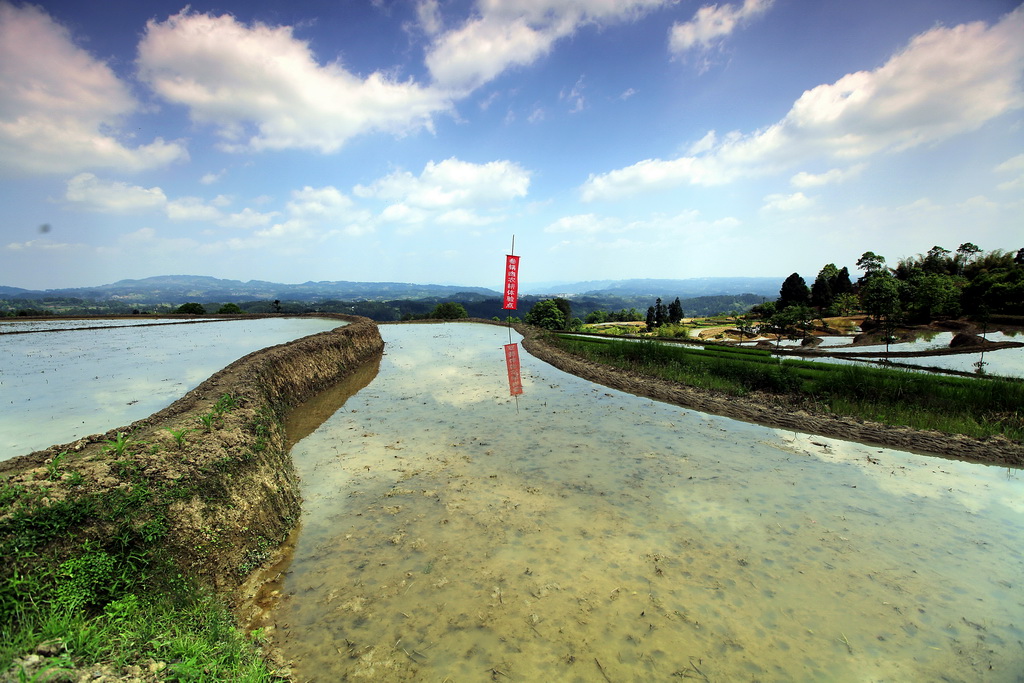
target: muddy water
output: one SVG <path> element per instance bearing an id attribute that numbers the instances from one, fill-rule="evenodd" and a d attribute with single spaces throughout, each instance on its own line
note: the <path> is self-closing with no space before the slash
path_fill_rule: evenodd
<path id="1" fill-rule="evenodd" d="M 970 465 L 748 425 L 630 396 L 567 375 L 522 353 L 524 395 L 510 399 L 502 350 L 508 332 L 481 324 L 382 326 L 387 348 L 375 379 L 360 378 L 338 410 L 292 450 L 303 481 L 304 515 L 276 611 L 274 635 L 299 680 L 573 681 L 730 680 L 888 680 L 1017 681 L 1024 670 L 1024 479 L 1020 471 Z"/>

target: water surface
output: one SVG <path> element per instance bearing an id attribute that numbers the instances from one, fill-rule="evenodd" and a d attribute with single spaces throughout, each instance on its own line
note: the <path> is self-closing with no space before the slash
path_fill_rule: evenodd
<path id="1" fill-rule="evenodd" d="M 338 327 L 344 323 L 335 320 L 308 318 L 272 318 L 180 324 L 155 324 L 133 327 L 112 324 L 101 329 L 75 329 L 27 334 L 0 334 L 0 434 L 0 461 L 128 424 L 169 405 L 220 369 L 253 351 Z M 38 321 L 48 328 L 81 326 L 82 321 Z M 102 321 L 86 321 L 94 325 Z"/>
<path id="2" fill-rule="evenodd" d="M 381 326 L 387 347 L 376 378 L 361 377 L 342 407 L 292 449 L 305 497 L 301 527 L 276 613 L 276 635 L 299 680 L 450 681 L 887 680 L 1018 681 L 1024 668 L 1024 484 L 1020 471 L 960 463 L 749 425 L 624 394 L 568 375 L 522 353 L 524 395 L 509 398 L 504 362 L 505 330 L 483 324 Z"/>

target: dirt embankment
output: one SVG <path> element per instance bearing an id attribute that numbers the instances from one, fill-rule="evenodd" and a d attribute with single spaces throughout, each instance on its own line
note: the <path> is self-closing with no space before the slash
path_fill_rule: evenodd
<path id="1" fill-rule="evenodd" d="M 287 447 L 283 419 L 288 409 L 333 384 L 382 352 L 383 342 L 375 322 L 360 316 L 328 315 L 351 324 L 250 354 L 221 370 L 169 407 L 131 425 L 0 463 L 0 480 L 37 490 L 43 497 L 43 504 L 116 491 L 162 502 L 157 515 L 132 521 L 141 532 L 154 523 L 167 526 L 163 538 L 180 568 L 219 590 L 233 591 L 283 540 L 298 518 L 300 503 L 298 485 Z M 112 533 L 111 520 L 86 519 L 80 534 L 85 538 L 103 538 Z M 121 433 L 127 440 L 120 454 L 111 447 Z M 226 408 L 223 400 L 218 413 L 217 402 L 227 395 L 231 397 Z"/>
<path id="2" fill-rule="evenodd" d="M 996 465 L 1024 466 L 1024 444 L 999 436 L 982 439 L 886 425 L 853 418 L 840 417 L 818 410 L 814 406 L 759 391 L 745 397 L 734 397 L 702 390 L 581 359 L 544 343 L 541 329 L 521 325 L 514 328 L 524 337 L 523 346 L 530 353 L 564 371 L 619 390 L 696 410 L 772 427 L 815 434 L 884 447 Z"/>

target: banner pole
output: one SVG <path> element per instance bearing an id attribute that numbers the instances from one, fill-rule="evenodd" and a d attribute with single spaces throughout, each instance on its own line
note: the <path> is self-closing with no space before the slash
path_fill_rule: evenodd
<path id="1" fill-rule="evenodd" d="M 509 337 L 509 344 L 512 340 L 511 333 L 512 330 L 511 325 L 511 313 L 507 313 L 507 325 Z M 511 248 L 510 255 L 514 257 L 515 241 L 515 236 L 513 233 L 511 243 Z"/>

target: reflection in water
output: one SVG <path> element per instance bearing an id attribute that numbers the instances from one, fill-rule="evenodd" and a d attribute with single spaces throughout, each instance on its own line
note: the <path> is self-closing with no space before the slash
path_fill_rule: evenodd
<path id="1" fill-rule="evenodd" d="M 0 402 L 0 461 L 131 423 L 171 404 L 217 371 L 253 351 L 338 327 L 340 321 L 310 318 L 277 318 L 273 319 L 217 321 L 200 324 L 166 324 L 131 327 L 113 326 L 99 329 L 0 335 Z M 71 326 L 75 321 L 45 321 L 48 326 Z"/>
<path id="2" fill-rule="evenodd" d="M 286 420 L 287 445 L 289 449 L 314 431 L 337 411 L 344 410 L 343 406 L 348 399 L 369 384 L 376 376 L 379 370 L 381 357 L 377 357 L 360 365 L 354 372 L 342 381 L 314 396 L 290 412 Z"/>
<path id="3" fill-rule="evenodd" d="M 509 395 L 516 396 L 523 394 L 523 390 L 521 374 L 521 366 L 517 342 L 504 345 L 505 358 L 509 387 Z"/>
<path id="4" fill-rule="evenodd" d="M 377 377 L 292 450 L 303 483 L 304 519 L 276 614 L 275 637 L 301 680 L 545 680 L 549 681 L 748 680 L 1017 680 L 1024 667 L 1024 555 L 1024 485 L 1018 471 L 953 462 L 743 424 L 623 394 L 573 377 L 525 355 L 519 414 L 506 391 L 500 327 L 450 324 L 382 327 L 387 346 Z"/>

